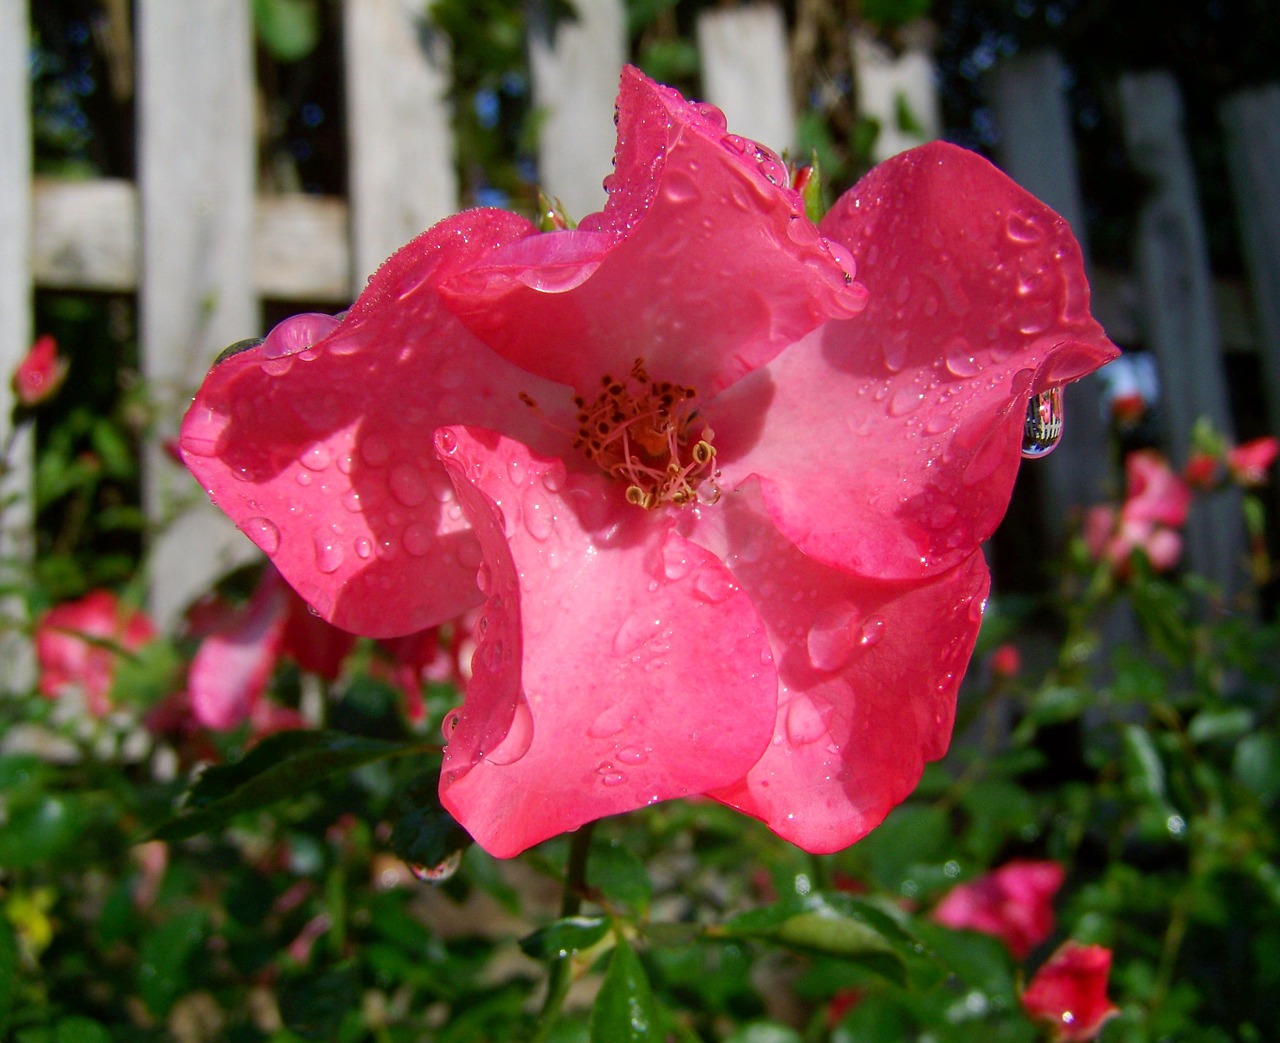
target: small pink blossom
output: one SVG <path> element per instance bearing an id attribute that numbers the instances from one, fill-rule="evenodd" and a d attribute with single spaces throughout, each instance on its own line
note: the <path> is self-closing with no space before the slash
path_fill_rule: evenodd
<path id="1" fill-rule="evenodd" d="M 18 401 L 22 406 L 32 407 L 52 397 L 60 388 L 68 375 L 69 361 L 64 357 L 59 355 L 56 341 L 52 335 L 43 335 L 37 339 L 15 370 L 12 379 L 12 386 Z"/>
<path id="2" fill-rule="evenodd" d="M 1227 467 L 1233 479 L 1239 484 L 1246 486 L 1259 486 L 1265 483 L 1270 469 L 1280 451 L 1280 440 L 1272 436 L 1266 436 L 1243 443 L 1229 450 L 1226 455 Z"/>
<path id="3" fill-rule="evenodd" d="M 75 690 L 81 694 L 90 713 L 104 717 L 111 709 L 109 696 L 120 656 L 137 650 L 157 636 L 150 620 L 140 611 L 124 604 L 108 590 L 95 590 L 78 600 L 61 604 L 46 612 L 36 627 L 35 643 L 39 672 L 38 690 L 48 698 L 60 698 Z"/>
<path id="4" fill-rule="evenodd" d="M 1062 885 L 1064 874 L 1063 867 L 1056 862 L 1014 860 L 986 875 L 951 889 L 933 911 L 933 918 L 947 927 L 972 930 L 998 937 L 1018 960 L 1024 959 L 1033 948 L 1048 938 L 1054 927 L 1053 899 Z"/>
<path id="5" fill-rule="evenodd" d="M 188 467 L 306 600 L 335 625 L 374 637 L 394 637 L 480 610 L 465 703 L 448 718 L 440 800 L 485 849 L 504 857 L 585 822 L 671 798 L 703 794 L 743 811 L 811 852 L 840 850 L 874 828 L 948 746 L 958 686 L 976 638 L 989 579 L 979 546 L 1001 520 L 1013 485 L 1029 396 L 1080 378 L 1117 354 L 1091 315 L 1079 249 L 1064 222 L 979 157 L 946 144 L 928 145 L 883 163 L 812 225 L 781 161 L 765 148 L 728 132 L 722 114 L 626 69 L 618 102 L 619 140 L 605 208 L 573 228 L 542 233 L 518 214 L 478 209 L 443 220 L 388 260 L 345 316 L 299 315 L 213 367 L 184 422 L 180 445 Z"/>
<path id="6" fill-rule="evenodd" d="M 1020 998 L 1029 1017 L 1045 1026 L 1053 1043 L 1083 1043 L 1096 1037 L 1107 1020 L 1120 1012 L 1107 998 L 1107 987 L 1112 955 L 1106 947 L 1066 941 L 1037 972 Z"/>
<path id="7" fill-rule="evenodd" d="M 1185 524 L 1190 505 L 1191 493 L 1185 482 L 1175 474 L 1161 455 L 1151 450 L 1141 450 L 1129 454 L 1126 460 L 1127 497 L 1120 509 L 1104 505 L 1096 506 L 1086 511 L 1083 533 L 1085 542 L 1094 558 L 1110 562 L 1121 575 L 1127 572 L 1130 556 L 1135 549 L 1141 549 L 1156 571 L 1166 571 L 1174 567 L 1180 558 L 1182 549 L 1181 527 Z"/>

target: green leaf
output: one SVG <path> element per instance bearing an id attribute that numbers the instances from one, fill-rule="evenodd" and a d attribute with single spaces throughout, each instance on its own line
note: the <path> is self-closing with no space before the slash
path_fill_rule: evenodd
<path id="1" fill-rule="evenodd" d="M 203 942 L 205 929 L 205 914 L 199 910 L 191 910 L 175 916 L 147 934 L 143 939 L 139 950 L 138 987 L 140 995 L 153 1014 L 163 1017 L 178 997 L 188 990 L 188 962 Z"/>
<path id="2" fill-rule="evenodd" d="M 841 957 L 852 960 L 900 985 L 906 981 L 906 954 L 917 951 L 914 940 L 883 910 L 866 901 L 842 894 L 813 894 L 740 914 L 722 925 L 717 933 L 727 936 L 769 941 L 799 950 Z"/>
<path id="3" fill-rule="evenodd" d="M 617 840 L 608 843 L 593 845 L 588 865 L 587 882 L 589 886 L 600 890 L 606 898 L 641 914 L 648 906 L 652 893 L 652 889 L 645 864 L 635 853 Z"/>
<path id="4" fill-rule="evenodd" d="M 17 939 L 12 925 L 7 917 L 0 912 L 0 1038 L 4 1038 L 8 1030 L 10 1018 L 13 1010 L 17 987 L 18 961 L 19 957 Z"/>
<path id="5" fill-rule="evenodd" d="M 802 1038 L 796 1030 L 790 1027 L 772 1022 L 754 1022 L 744 1026 L 727 1039 L 724 1043 L 802 1043 Z"/>
<path id="6" fill-rule="evenodd" d="M 54 1038 L 55 1043 L 111 1043 L 111 1033 L 100 1023 L 90 1018 L 79 1016 L 71 1016 L 60 1020 L 55 1027 Z"/>
<path id="7" fill-rule="evenodd" d="M 289 731 L 267 737 L 236 764 L 213 766 L 202 774 L 187 797 L 189 812 L 159 827 L 153 839 L 178 841 L 222 826 L 242 812 L 259 809 L 280 800 L 300 794 L 332 776 L 384 758 L 425 752 L 421 744 L 388 742 L 328 731 Z"/>
<path id="8" fill-rule="evenodd" d="M 609 928 L 609 920 L 603 917 L 591 917 L 577 916 L 558 920 L 536 931 L 520 940 L 520 948 L 530 957 L 541 960 L 566 957 L 593 946 L 605 936 Z"/>
<path id="9" fill-rule="evenodd" d="M 1162 760 L 1149 733 L 1137 725 L 1127 725 L 1123 730 L 1124 760 L 1129 789 L 1134 796 L 1153 803 L 1164 804 L 1166 793 L 1166 774 Z"/>
<path id="10" fill-rule="evenodd" d="M 1206 709 L 1196 714 L 1188 726 L 1187 733 L 1191 741 L 1198 744 L 1215 740 L 1235 740 L 1249 732 L 1254 726 L 1255 718 L 1252 712 L 1243 708 L 1233 709 Z"/>
<path id="11" fill-rule="evenodd" d="M 313 50 L 319 38 L 320 30 L 318 10 L 315 0 L 253 0 L 253 15 L 259 38 L 265 47 L 277 58 L 286 62 L 298 61 Z"/>
<path id="12" fill-rule="evenodd" d="M 1261 732 L 1244 737 L 1237 745 L 1232 766 L 1232 774 L 1237 782 L 1251 791 L 1268 804 L 1280 796 L 1280 738 L 1273 734 Z"/>
<path id="13" fill-rule="evenodd" d="M 48 794 L 34 801 L 10 808 L 8 819 L 0 833 L 0 865 L 12 870 L 34 866 L 54 859 L 79 841 L 88 815 L 83 803 L 75 798 Z"/>
<path id="14" fill-rule="evenodd" d="M 593 1006 L 590 1021 L 590 1043 L 640 1043 L 658 1039 L 660 1035 L 656 1009 L 647 975 L 639 958 L 629 943 L 620 935 L 603 982 Z"/>

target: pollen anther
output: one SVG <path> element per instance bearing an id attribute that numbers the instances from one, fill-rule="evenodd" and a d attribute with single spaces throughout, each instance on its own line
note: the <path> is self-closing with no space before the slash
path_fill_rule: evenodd
<path id="1" fill-rule="evenodd" d="M 574 445 L 610 475 L 627 482 L 625 497 L 629 503 L 649 510 L 665 504 L 684 505 L 693 502 L 713 503 L 720 493 L 712 471 L 715 455 L 712 430 L 699 422 L 693 404 L 697 397 L 696 389 L 650 379 L 642 359 L 636 360 L 625 382 L 605 374 L 599 395 L 589 403 L 581 396 L 574 399 L 578 427 Z"/>

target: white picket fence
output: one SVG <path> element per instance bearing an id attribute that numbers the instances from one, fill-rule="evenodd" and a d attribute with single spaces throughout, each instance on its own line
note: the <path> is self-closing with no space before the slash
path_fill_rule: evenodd
<path id="1" fill-rule="evenodd" d="M 449 73 L 448 43 L 425 26 L 423 0 L 341 0 L 349 175 L 347 198 L 257 194 L 255 185 L 253 47 L 249 0 L 137 0 L 134 6 L 138 128 L 137 181 L 32 181 L 26 52 L 28 0 L 0 0 L 0 373 L 9 373 L 31 341 L 33 287 L 137 293 L 143 372 L 176 423 L 182 405 L 219 348 L 259 331 L 263 299 L 347 302 L 389 252 L 459 205 L 445 94 Z M 1159 187 L 1142 214 L 1143 230 L 1132 273 L 1095 272 L 1095 311 L 1116 340 L 1150 345 L 1162 366 L 1171 449 L 1182 450 L 1193 418 L 1205 414 L 1230 431 L 1221 363 L 1223 344 L 1263 351 L 1272 406 L 1280 394 L 1280 86 L 1232 98 L 1221 109 L 1250 264 L 1250 289 L 1214 284 L 1209 272 L 1173 80 L 1153 72 L 1121 82 L 1127 142 L 1133 161 Z M 627 41 L 622 0 L 575 0 L 578 20 L 532 33 L 529 50 L 535 104 L 546 112 L 539 147 L 543 186 L 577 216 L 600 207 L 613 144 L 612 103 Z M 787 34 L 780 6 L 762 3 L 706 11 L 697 32 L 706 99 L 724 109 L 734 130 L 780 149 L 793 144 L 796 121 L 790 98 Z M 989 83 L 1002 130 L 1002 162 L 1011 174 L 1083 230 L 1082 207 L 1058 59 L 1047 53 L 1019 56 L 998 67 Z M 151 550 L 153 612 L 167 622 L 218 574 L 252 550 L 214 511 L 183 511 Z M 1072 390 L 1068 436 L 1049 464 L 1046 519 L 1064 518 L 1067 505 L 1099 499 L 1107 469 L 1097 387 Z M 900 93 L 924 126 L 937 130 L 937 101 L 926 54 L 914 50 L 896 57 L 857 40 L 860 103 L 890 128 Z M 1191 535 L 1194 563 L 1222 581 L 1233 574 L 1241 544 L 1235 519 L 1208 516 Z M 159 518 L 194 495 L 193 482 L 153 447 L 145 463 L 147 508 Z M 26 553 L 25 520 L 9 513 L 0 554 Z M 12 490 L 29 481 L 29 446 L 18 446 L 19 469 L 8 479 Z M 883 140 L 889 152 L 916 143 L 902 136 Z M 0 388 L 0 417 L 9 415 L 8 386 Z"/>

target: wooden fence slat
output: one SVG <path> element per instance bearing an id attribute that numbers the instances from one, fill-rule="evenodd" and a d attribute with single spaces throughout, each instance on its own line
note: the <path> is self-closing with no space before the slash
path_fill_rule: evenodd
<path id="1" fill-rule="evenodd" d="M 624 7 L 620 0 L 575 0 L 576 20 L 549 25 L 546 5 L 530 5 L 529 55 L 534 104 L 542 113 L 538 149 L 540 186 L 548 196 L 560 199 L 570 217 L 577 219 L 602 208 L 606 199 L 601 182 L 609 170 L 615 142 L 613 116 L 621 69 L 625 59 L 626 24 Z"/>
<path id="2" fill-rule="evenodd" d="M 1219 111 L 1225 134 L 1228 164 L 1236 202 L 1236 210 L 1251 287 L 1268 396 L 1269 420 L 1273 430 L 1280 429 L 1280 84 L 1273 84 L 1239 93 L 1225 100 Z"/>
<path id="3" fill-rule="evenodd" d="M 1167 441 L 1176 461 L 1185 461 L 1190 453 L 1192 427 L 1199 418 L 1206 417 L 1229 438 L 1232 430 L 1204 231 L 1196 194 L 1193 169 L 1182 130 L 1183 110 L 1176 82 L 1167 71 L 1122 75 L 1119 85 L 1123 127 L 1130 161 L 1151 183 L 1152 191 L 1140 207 L 1136 264 L 1142 292 L 1142 312 L 1148 343 L 1157 356 L 1161 382 L 1161 408 Z M 1193 568 L 1231 592 L 1239 587 L 1244 546 L 1238 499 L 1227 494 L 1196 505 L 1187 527 L 1188 558 Z"/>
<path id="4" fill-rule="evenodd" d="M 352 295 L 357 293 L 380 264 L 403 244 L 458 208 L 458 190 L 447 92 L 450 84 L 450 58 L 446 39 L 430 26 L 422 0 L 344 0 L 344 56 L 347 96 L 348 167 L 351 228 Z"/>
<path id="5" fill-rule="evenodd" d="M 1088 260 L 1083 204 L 1077 172 L 1077 158 L 1064 91 L 1062 60 L 1056 52 L 1046 50 L 1015 55 L 995 65 L 986 84 L 1000 131 L 998 155 L 1001 166 L 1014 180 L 1054 209 L 1073 229 Z M 1046 480 L 1040 483 L 1044 520 L 1056 537 L 1062 538 L 1072 509 L 1102 501 L 1109 494 L 1110 463 L 1109 432 L 1100 407 L 1104 389 L 1098 376 L 1092 375 L 1075 384 L 1066 392 L 1066 424 L 1062 443 L 1043 464 Z M 1107 328 L 1113 339 L 1119 334 Z"/>
<path id="6" fill-rule="evenodd" d="M 698 17 L 696 31 L 705 99 L 724 111 L 731 132 L 757 141 L 779 153 L 796 147 L 796 118 L 792 107 L 787 33 L 781 7 L 774 3 L 758 3 L 745 6 L 704 10 Z"/>
<path id="7" fill-rule="evenodd" d="M 13 397 L 8 378 L 29 347 L 32 334 L 32 315 L 29 247 L 31 235 L 30 188 L 32 154 L 27 51 L 29 41 L 27 0 L 0 0 L 0 447 L 9 441 Z M 0 578 L 12 581 L 10 570 L 30 560 L 32 552 L 32 444 L 29 431 L 7 448 L 8 475 L 0 473 Z M 29 645 L 20 633 L 10 633 L 5 625 L 0 625 L 0 692 L 15 692 L 29 685 L 34 674 Z M 0 598 L 0 618 L 22 622 L 24 609 L 21 598 Z"/>
<path id="8" fill-rule="evenodd" d="M 855 29 L 852 40 L 859 114 L 878 120 L 880 131 L 871 150 L 876 163 L 907 149 L 937 138 L 941 132 L 941 114 L 931 54 L 923 39 L 912 40 L 900 55 L 896 55 L 885 45 L 869 34 Z M 901 125 L 900 110 L 903 106 L 920 130 L 910 129 Z"/>
<path id="9" fill-rule="evenodd" d="M 191 390 L 220 349 L 258 331 L 260 321 L 252 285 L 252 259 L 255 159 L 252 34 L 248 0 L 206 0 L 198 4 L 176 4 L 169 0 L 139 0 L 136 8 L 139 63 L 138 156 L 142 272 L 139 301 L 142 366 L 150 388 L 174 423 Z M 232 564 L 253 554 L 252 545 L 200 496 L 192 509 L 182 511 L 152 544 L 150 558 L 152 589 L 151 608 L 161 626 L 171 625 L 184 606 Z M 189 475 L 167 461 L 158 444 L 151 444 L 145 460 L 145 504 L 153 521 L 167 522 L 180 502 L 199 495 Z"/>

